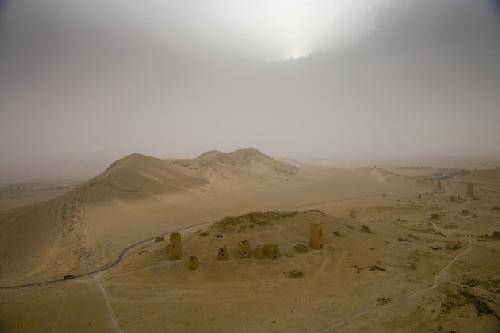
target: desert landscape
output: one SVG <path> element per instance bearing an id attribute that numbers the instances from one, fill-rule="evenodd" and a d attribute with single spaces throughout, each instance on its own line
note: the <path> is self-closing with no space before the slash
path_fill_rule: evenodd
<path id="1" fill-rule="evenodd" d="M 500 333 L 500 0 L 0 0 L 0 333 L 338 333 Z"/>
<path id="2" fill-rule="evenodd" d="M 62 194 L 47 200 L 27 198 L 27 205 L 2 206 L 1 236 L 0 323 L 1 332 L 218 332 L 222 331 L 283 332 L 498 332 L 500 328 L 500 172 L 499 168 L 478 170 L 414 167 L 321 168 L 297 163 L 291 165 L 268 156 L 256 149 L 250 148 L 227 153 L 211 151 L 192 159 L 167 160 L 136 154 L 118 160 L 100 175 L 82 184 L 73 184 Z"/>

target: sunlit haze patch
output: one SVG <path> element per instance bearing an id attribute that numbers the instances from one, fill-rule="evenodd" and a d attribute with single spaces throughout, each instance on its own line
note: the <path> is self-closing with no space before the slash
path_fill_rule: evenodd
<path id="1" fill-rule="evenodd" d="M 379 5 L 387 3 L 392 0 L 264 0 L 181 0 L 164 1 L 160 0 L 117 0 L 76 2 L 57 0 L 47 0 L 42 3 L 32 3 L 29 7 L 14 3 L 9 7 L 10 16 L 20 18 L 24 16 L 30 20 L 49 15 L 51 24 L 69 24 L 77 28 L 82 27 L 116 32 L 122 35 L 126 34 L 141 39 L 148 39 L 157 44 L 192 49 L 203 48 L 204 52 L 210 52 L 226 56 L 231 55 L 253 61 L 271 61 L 302 57 L 314 52 L 335 48 L 346 44 L 364 34 L 372 28 L 375 10 Z"/>

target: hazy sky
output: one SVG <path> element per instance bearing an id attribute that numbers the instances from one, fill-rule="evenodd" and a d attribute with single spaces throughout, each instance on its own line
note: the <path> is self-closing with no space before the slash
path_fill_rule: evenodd
<path id="1" fill-rule="evenodd" d="M 193 156 L 210 149 L 227 151 L 252 145 L 272 155 L 305 158 L 349 159 L 500 155 L 500 22 L 498 1 L 486 0 L 88 0 L 13 0 L 2 3 L 0 12 L 0 181 L 95 174 L 115 159 L 133 152 L 162 156 Z"/>

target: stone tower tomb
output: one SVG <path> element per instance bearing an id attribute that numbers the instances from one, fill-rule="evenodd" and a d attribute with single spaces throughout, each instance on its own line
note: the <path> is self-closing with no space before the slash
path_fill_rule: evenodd
<path id="1" fill-rule="evenodd" d="M 324 248 L 323 227 L 323 223 L 311 223 L 310 226 L 310 240 L 309 244 L 310 248 L 314 249 L 319 250 Z"/>

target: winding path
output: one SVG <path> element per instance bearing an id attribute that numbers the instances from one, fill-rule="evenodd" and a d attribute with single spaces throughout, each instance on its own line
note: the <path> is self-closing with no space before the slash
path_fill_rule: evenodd
<path id="1" fill-rule="evenodd" d="M 122 262 L 127 256 L 130 252 L 136 248 L 146 244 L 153 243 L 156 237 L 161 236 L 165 236 L 171 233 L 169 232 L 163 234 L 149 238 L 145 240 L 139 241 L 129 245 L 121 251 L 116 259 L 110 263 L 102 267 L 87 273 L 77 274 L 74 275 L 70 278 L 63 278 L 45 281 L 29 283 L 11 286 L 0 286 L 0 290 L 11 289 L 28 288 L 26 287 L 44 286 L 58 283 L 65 282 L 86 277 L 90 277 L 102 272 L 106 271 L 116 266 Z M 184 231 L 204 226 L 213 223 L 211 222 L 205 222 L 198 224 L 193 225 L 179 229 L 175 229 L 178 231 Z"/>

